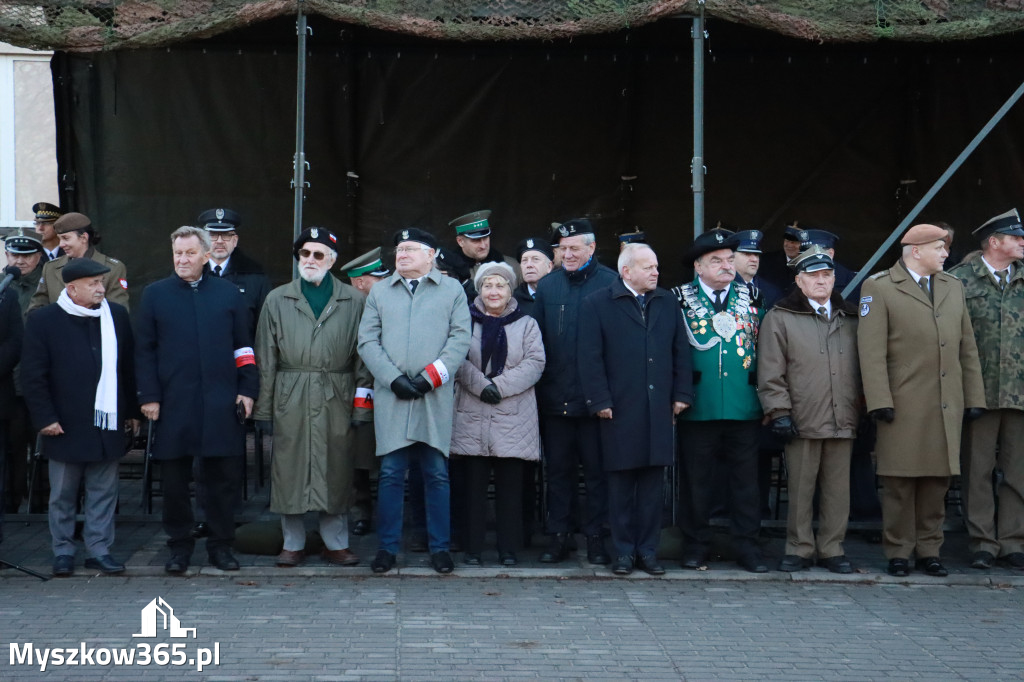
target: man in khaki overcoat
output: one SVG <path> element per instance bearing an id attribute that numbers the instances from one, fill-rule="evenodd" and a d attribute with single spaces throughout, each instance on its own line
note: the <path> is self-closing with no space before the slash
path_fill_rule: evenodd
<path id="1" fill-rule="evenodd" d="M 262 380 L 254 419 L 273 422 L 274 448 L 270 510 L 280 514 L 285 545 L 277 560 L 277 566 L 295 566 L 304 559 L 305 538 L 304 516 L 307 511 L 318 511 L 320 532 L 325 545 L 324 560 L 335 565 L 355 565 L 360 559 L 349 550 L 348 509 L 353 498 L 354 449 L 352 427 L 355 423 L 372 421 L 372 378 L 356 353 L 359 324 L 366 299 L 360 292 L 328 273 L 336 260 L 337 237 L 325 228 L 307 228 L 294 243 L 294 254 L 299 263 L 300 278 L 273 290 L 267 297 L 258 324 L 255 350 Z"/>
<path id="2" fill-rule="evenodd" d="M 943 576 L 948 573 L 938 557 L 943 540 L 944 499 L 951 476 L 959 474 L 959 449 L 964 416 L 975 417 L 984 409 L 985 399 L 978 352 L 961 282 L 941 269 L 947 256 L 944 229 L 924 223 L 911 228 L 902 239 L 903 256 L 891 269 L 875 274 L 864 283 L 859 311 L 858 346 L 867 410 L 878 422 L 876 452 L 883 516 L 883 548 L 889 561 L 888 572 L 899 577 L 909 574 L 909 558 L 916 552 L 916 567 L 930 575 Z"/>

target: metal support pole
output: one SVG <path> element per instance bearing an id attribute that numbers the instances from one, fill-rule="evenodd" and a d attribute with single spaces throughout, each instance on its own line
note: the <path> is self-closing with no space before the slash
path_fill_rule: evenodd
<path id="1" fill-rule="evenodd" d="M 704 230 L 704 132 L 703 125 L 704 91 L 705 11 L 705 0 L 699 0 L 699 14 L 694 17 L 691 30 L 693 46 L 693 157 L 691 165 L 693 198 L 694 202 L 694 237 L 701 235 Z"/>
<path id="2" fill-rule="evenodd" d="M 881 257 L 895 242 L 897 238 L 901 236 L 910 224 L 991 131 L 1024 94 L 1024 81 L 992 117 L 933 185 L 917 204 L 876 251 L 855 277 L 844 289 L 841 294 L 844 299 L 866 278 Z"/>
<path id="3" fill-rule="evenodd" d="M 308 30 L 307 19 L 303 11 L 303 0 L 297 0 L 297 77 L 296 100 L 296 131 L 295 154 L 293 160 L 293 168 L 294 174 L 292 182 L 294 193 L 293 240 L 297 239 L 302 229 L 304 193 L 306 188 L 305 173 L 307 166 L 304 150 L 307 36 Z M 297 264 L 293 264 L 293 277 L 298 277 Z"/>

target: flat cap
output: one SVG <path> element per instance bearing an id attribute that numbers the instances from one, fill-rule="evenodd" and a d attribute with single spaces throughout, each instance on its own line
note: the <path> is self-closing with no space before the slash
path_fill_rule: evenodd
<path id="1" fill-rule="evenodd" d="M 455 218 L 447 224 L 455 229 L 457 236 L 464 236 L 473 239 L 478 239 L 490 236 L 491 232 L 489 224 L 489 217 L 492 210 L 480 210 Z"/>
<path id="2" fill-rule="evenodd" d="M 311 227 L 303 230 L 293 244 L 293 256 L 297 261 L 299 257 L 298 253 L 304 244 L 310 242 L 314 242 L 322 244 L 336 251 L 338 250 L 338 241 L 336 236 L 330 231 L 322 227 Z"/>
<path id="3" fill-rule="evenodd" d="M 834 270 L 834 262 L 828 254 L 825 248 L 817 244 L 812 244 L 789 262 L 788 265 L 795 273 L 808 272 L 814 272 L 822 270 Z"/>
<path id="4" fill-rule="evenodd" d="M 695 239 L 686 256 L 686 261 L 695 261 L 704 255 L 711 252 L 724 249 L 735 251 L 738 244 L 738 241 L 732 231 L 716 228 L 703 233 Z"/>
<path id="5" fill-rule="evenodd" d="M 205 229 L 210 232 L 221 232 L 236 231 L 241 223 L 240 215 L 236 212 L 230 209 L 222 208 L 216 208 L 204 211 L 199 215 L 198 220 L 199 224 Z"/>
<path id="6" fill-rule="evenodd" d="M 62 234 L 74 231 L 87 229 L 91 226 L 91 222 L 89 218 L 83 214 L 75 212 L 71 212 L 63 215 L 54 222 L 54 231 L 58 234 Z"/>
<path id="7" fill-rule="evenodd" d="M 1016 236 L 1024 236 L 1024 231 L 1018 211 L 1014 208 L 1004 213 L 990 219 L 971 233 L 980 241 L 983 241 L 993 234 L 1004 234 Z"/>
<path id="8" fill-rule="evenodd" d="M 408 241 L 418 242 L 432 249 L 437 249 L 437 241 L 433 234 L 427 231 L 417 228 L 412 227 L 397 231 L 393 234 L 393 244 L 396 246 L 403 242 Z"/>
<path id="9" fill-rule="evenodd" d="M 376 277 L 385 277 L 390 274 L 390 270 L 383 263 L 381 256 L 381 247 L 377 247 L 363 254 L 341 266 L 340 270 L 347 276 L 351 278 L 358 277 L 364 275 L 370 275 Z"/>
<path id="10" fill-rule="evenodd" d="M 36 219 L 45 222 L 53 222 L 63 214 L 59 207 L 53 204 L 46 202 L 38 202 L 32 206 L 32 210 Z"/>
<path id="11" fill-rule="evenodd" d="M 19 233 L 8 236 L 5 240 L 5 249 L 8 253 L 15 254 L 29 254 L 37 252 L 43 253 L 44 249 L 42 242 L 36 237 L 26 234 L 22 229 Z"/>
<path id="12" fill-rule="evenodd" d="M 948 233 L 944 229 L 935 225 L 927 224 L 919 224 L 910 228 L 905 234 L 901 240 L 901 245 L 921 245 L 946 239 Z"/>
<path id="13" fill-rule="evenodd" d="M 530 237 L 519 242 L 517 246 L 517 260 L 521 261 L 523 254 L 529 251 L 536 251 L 545 255 L 549 260 L 553 260 L 554 256 L 554 252 L 549 240 Z"/>
<path id="14" fill-rule="evenodd" d="M 110 272 L 110 268 L 89 258 L 72 258 L 61 271 L 61 276 L 64 282 L 68 283 L 78 279 L 97 276 Z"/>

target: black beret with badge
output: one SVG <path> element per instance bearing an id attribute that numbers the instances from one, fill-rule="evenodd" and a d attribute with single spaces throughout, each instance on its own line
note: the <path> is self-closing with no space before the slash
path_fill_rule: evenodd
<path id="1" fill-rule="evenodd" d="M 835 248 L 835 245 L 839 240 L 838 236 L 825 230 L 817 229 L 806 229 L 800 231 L 801 250 L 807 250 L 814 244 L 826 249 Z"/>
<path id="2" fill-rule="evenodd" d="M 198 216 L 198 221 L 203 228 L 210 232 L 221 232 L 236 231 L 241 222 L 240 215 L 236 212 L 230 209 L 220 208 L 205 210 Z"/>
<path id="3" fill-rule="evenodd" d="M 520 241 L 517 247 L 517 260 L 521 261 L 523 254 L 529 251 L 536 251 L 545 255 L 549 260 L 553 260 L 554 256 L 554 252 L 548 240 L 531 237 Z"/>
<path id="4" fill-rule="evenodd" d="M 8 253 L 15 254 L 29 254 L 37 252 L 44 253 L 44 248 L 42 242 L 36 237 L 27 234 L 21 229 L 17 234 L 12 234 L 5 239 L 5 249 Z"/>
<path id="5" fill-rule="evenodd" d="M 594 234 L 594 229 L 590 220 L 583 218 L 578 218 L 564 222 L 555 229 L 553 239 L 553 243 L 560 243 L 561 239 L 575 236 L 579 236 L 587 234 Z"/>
<path id="6" fill-rule="evenodd" d="M 834 263 L 825 248 L 817 244 L 813 244 L 790 261 L 787 265 L 797 273 L 805 272 L 808 273 L 824 270 L 834 270 Z"/>
<path id="7" fill-rule="evenodd" d="M 38 202 L 31 207 L 36 220 L 44 222 L 53 222 L 63 214 L 59 207 L 53 204 L 46 202 Z"/>
<path id="8" fill-rule="evenodd" d="M 311 242 L 320 243 L 336 251 L 338 250 L 338 241 L 336 236 L 330 231 L 322 227 L 311 227 L 305 229 L 294 242 L 293 247 L 293 256 L 297 261 L 299 257 L 299 251 L 304 244 Z"/>
<path id="9" fill-rule="evenodd" d="M 738 245 L 738 241 L 733 231 L 717 228 L 705 232 L 697 237 L 687 253 L 686 261 L 695 261 L 707 253 L 724 249 L 735 251 Z"/>
<path id="10" fill-rule="evenodd" d="M 62 280 L 67 283 L 83 278 L 92 277 L 105 274 L 110 272 L 110 268 L 89 258 L 72 258 L 61 271 Z"/>
<path id="11" fill-rule="evenodd" d="M 737 252 L 761 254 L 761 241 L 763 238 L 763 232 L 756 230 L 745 230 L 736 233 L 735 237 L 738 243 L 736 250 Z"/>
<path id="12" fill-rule="evenodd" d="M 388 276 L 390 272 L 389 268 L 382 263 L 381 256 L 381 247 L 376 247 L 375 249 L 363 254 L 341 266 L 340 270 L 347 276 L 351 278 L 367 275 L 380 278 Z"/>
<path id="13" fill-rule="evenodd" d="M 424 230 L 417 228 L 407 228 L 402 230 L 396 231 L 393 237 L 393 242 L 395 246 L 407 241 L 418 242 L 432 249 L 437 249 L 437 241 L 433 234 Z"/>
<path id="14" fill-rule="evenodd" d="M 454 227 L 457 236 L 464 236 L 473 239 L 478 239 L 490 236 L 491 232 L 489 224 L 489 217 L 492 210 L 480 210 L 459 217 L 454 219 L 447 224 L 451 227 Z"/>
<path id="15" fill-rule="evenodd" d="M 980 241 L 983 242 L 990 236 L 997 234 L 1002 234 L 1016 236 L 1024 236 L 1024 228 L 1017 210 L 1015 208 L 990 219 L 971 233 Z"/>

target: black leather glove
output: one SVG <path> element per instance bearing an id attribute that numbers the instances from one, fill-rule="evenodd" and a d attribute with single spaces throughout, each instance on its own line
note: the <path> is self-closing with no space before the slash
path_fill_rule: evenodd
<path id="1" fill-rule="evenodd" d="M 986 410 L 984 408 L 972 407 L 970 408 L 966 408 L 964 412 L 964 416 L 967 421 L 973 421 L 984 415 Z"/>
<path id="2" fill-rule="evenodd" d="M 359 421 L 352 419 L 354 420 L 350 420 L 350 426 L 353 430 L 365 425 L 370 422 Z"/>
<path id="3" fill-rule="evenodd" d="M 498 389 L 493 382 L 483 389 L 480 395 L 481 400 L 487 404 L 496 405 L 503 399 Z"/>
<path id="4" fill-rule="evenodd" d="M 869 412 L 869 415 L 876 421 L 882 421 L 888 423 L 893 423 L 895 414 L 893 408 L 880 408 Z"/>
<path id="5" fill-rule="evenodd" d="M 401 375 L 392 382 L 390 387 L 393 393 L 401 400 L 415 400 L 423 397 L 423 393 L 416 386 L 412 380 L 406 375 Z"/>
<path id="6" fill-rule="evenodd" d="M 419 374 L 417 374 L 411 381 L 413 385 L 422 395 L 428 393 L 433 389 L 433 385 Z"/>
<path id="7" fill-rule="evenodd" d="M 273 436 L 273 422 L 270 420 L 256 420 L 256 426 L 261 430 L 264 435 Z"/>
<path id="8" fill-rule="evenodd" d="M 775 419 L 771 422 L 770 427 L 771 431 L 777 436 L 787 442 L 798 436 L 798 432 L 792 420 L 791 416 L 787 415 Z"/>

